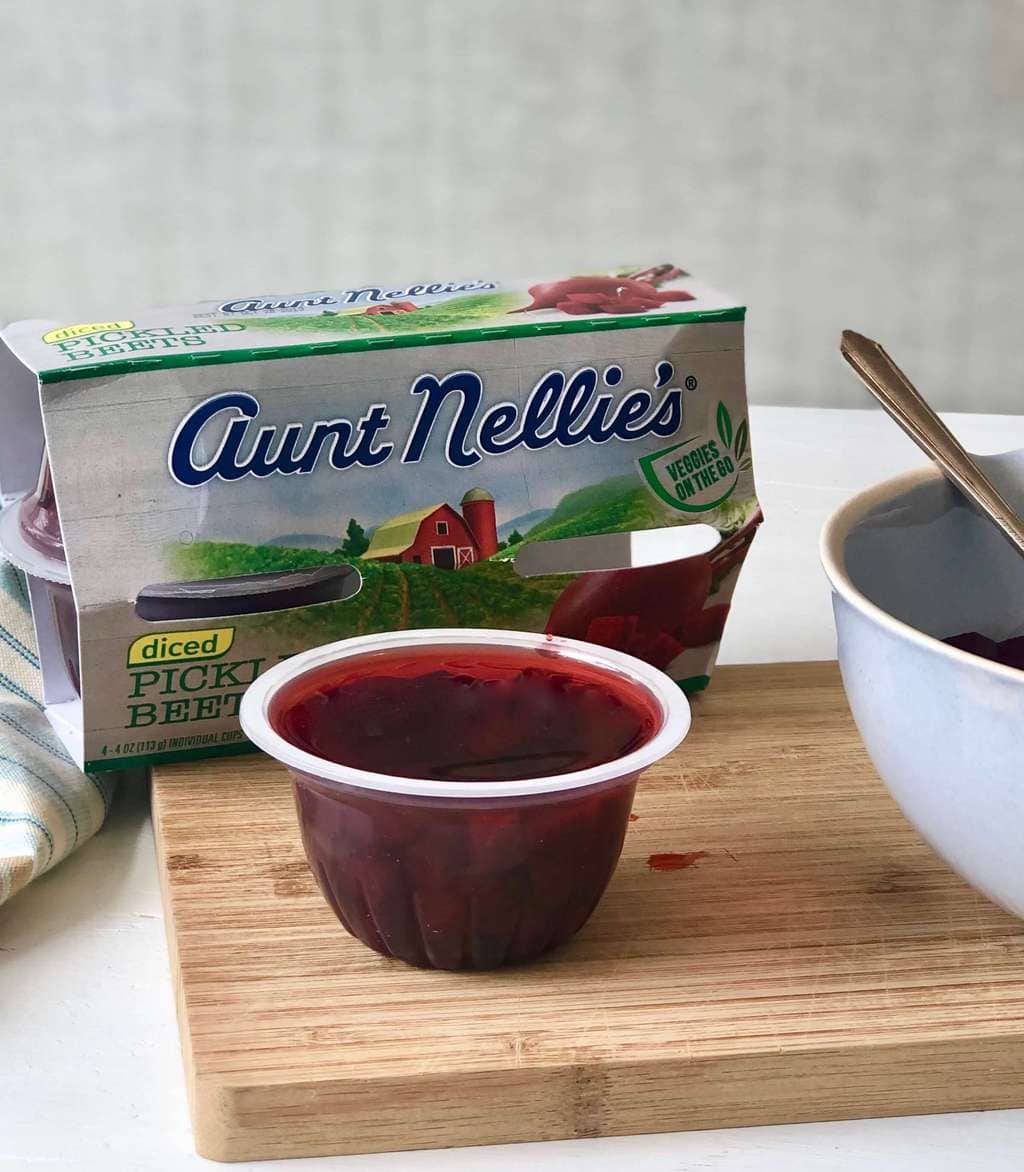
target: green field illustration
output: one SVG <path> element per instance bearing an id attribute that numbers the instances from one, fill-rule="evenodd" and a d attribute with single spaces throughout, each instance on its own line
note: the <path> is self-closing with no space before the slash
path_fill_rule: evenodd
<path id="1" fill-rule="evenodd" d="M 311 645 L 383 630 L 456 626 L 543 630 L 552 605 L 569 580 L 569 576 L 553 576 L 525 579 L 517 575 L 510 561 L 482 561 L 457 571 L 424 565 L 378 562 L 343 555 L 340 550 L 295 549 L 224 542 L 197 542 L 174 550 L 174 569 L 183 579 L 195 580 L 344 563 L 353 565 L 363 577 L 362 589 L 352 599 L 274 612 L 266 617 L 283 638 L 299 645 Z"/>
<path id="2" fill-rule="evenodd" d="M 602 533 L 646 529 L 666 524 L 661 507 L 633 474 L 610 478 L 597 484 L 579 489 L 564 496 L 551 514 L 528 531 L 523 540 L 548 540 Z"/>
<path id="3" fill-rule="evenodd" d="M 356 567 L 362 578 L 362 588 L 352 599 L 275 612 L 251 621 L 272 623 L 277 632 L 301 646 L 385 630 L 457 626 L 543 631 L 553 604 L 574 575 L 551 575 L 532 578 L 519 577 L 513 566 L 515 555 L 524 543 L 600 533 L 644 529 L 679 521 L 669 516 L 634 475 L 617 476 L 564 495 L 554 510 L 517 541 L 501 545 L 497 552 L 455 568 L 372 557 L 386 530 L 405 517 L 382 523 L 374 542 L 356 525 L 366 557 L 354 555 L 339 532 L 337 549 L 309 548 L 214 541 L 200 541 L 174 547 L 171 554 L 173 570 L 183 580 L 201 580 L 346 563 Z M 717 519 L 724 531 L 740 527 L 757 501 L 729 502 L 726 516 Z M 443 504 L 437 513 L 455 524 L 460 516 Z M 416 523 L 435 514 L 426 509 L 408 515 Z M 478 489 L 467 495 L 492 500 L 486 492 Z"/>

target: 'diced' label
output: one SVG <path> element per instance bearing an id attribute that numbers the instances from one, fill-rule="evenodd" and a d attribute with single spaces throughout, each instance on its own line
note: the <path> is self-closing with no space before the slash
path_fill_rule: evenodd
<path id="1" fill-rule="evenodd" d="M 700 513 L 716 509 L 731 497 L 736 488 L 741 472 L 751 467 L 747 454 L 748 441 L 748 425 L 745 418 L 735 429 L 726 404 L 719 402 L 716 413 L 716 434 L 691 437 L 639 458 L 638 466 L 646 484 L 664 504 L 684 513 Z"/>

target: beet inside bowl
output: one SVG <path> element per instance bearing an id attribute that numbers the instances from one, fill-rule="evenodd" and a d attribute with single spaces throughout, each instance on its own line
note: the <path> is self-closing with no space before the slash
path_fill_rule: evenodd
<path id="1" fill-rule="evenodd" d="M 833 514 L 822 533 L 821 558 L 832 585 L 840 667 L 852 712 L 874 765 L 910 821 L 953 868 L 978 889 L 1016 915 L 1024 916 L 1024 866 L 1020 863 L 1024 826 L 1024 672 L 944 644 L 945 638 L 973 631 L 1003 641 L 1024 632 L 1024 562 L 990 524 L 975 514 L 934 469 L 924 469 L 889 480 L 853 498 Z M 1024 485 L 1024 452 L 999 457 Z M 1024 504 L 1023 492 L 1013 502 L 1019 510 Z"/>

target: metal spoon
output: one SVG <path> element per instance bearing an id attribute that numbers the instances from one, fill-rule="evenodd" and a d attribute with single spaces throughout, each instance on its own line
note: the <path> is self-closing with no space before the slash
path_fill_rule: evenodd
<path id="1" fill-rule="evenodd" d="M 843 330 L 840 346 L 842 355 L 886 411 L 914 441 L 939 467 L 944 474 L 972 503 L 995 523 L 1006 538 L 1024 555 L 1024 522 L 970 454 L 961 445 L 879 343 L 850 330 Z"/>

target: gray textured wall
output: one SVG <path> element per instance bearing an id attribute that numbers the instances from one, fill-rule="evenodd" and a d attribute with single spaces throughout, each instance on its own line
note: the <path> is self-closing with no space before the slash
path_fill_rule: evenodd
<path id="1" fill-rule="evenodd" d="M 596 263 L 672 258 L 747 300 L 752 394 L 761 401 L 860 405 L 866 400 L 834 355 L 838 331 L 849 324 L 883 338 L 940 406 L 1016 411 L 1024 388 L 1020 315 L 1024 277 L 1024 0 L 635 0 L 385 0 L 48 2 L 0 4 L 0 103 L 6 127 L 0 178 L 0 319 L 32 315 L 83 318 L 116 316 L 132 305 L 305 288 L 367 278 L 574 270 Z"/>

